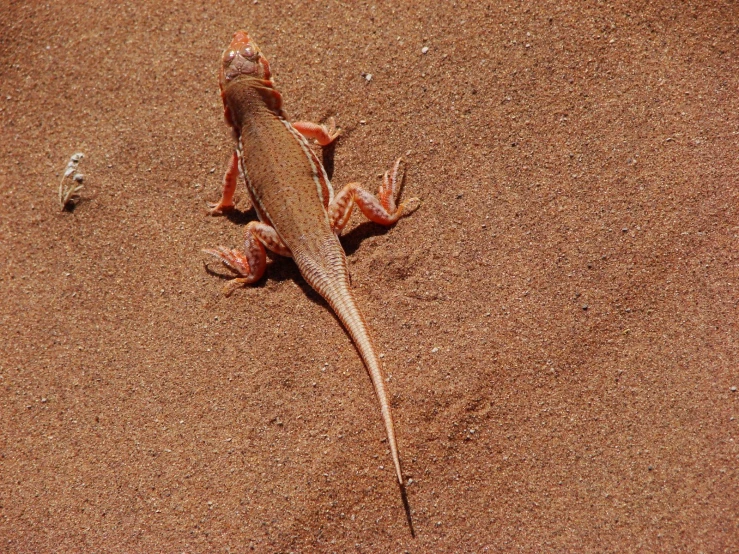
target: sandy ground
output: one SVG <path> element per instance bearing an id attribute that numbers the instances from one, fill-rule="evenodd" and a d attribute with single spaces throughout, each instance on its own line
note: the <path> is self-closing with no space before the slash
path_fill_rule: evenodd
<path id="1" fill-rule="evenodd" d="M 632 4 L 618 8 L 602 3 L 445 3 L 255 2 L 3 2 L 0 8 L 0 186 L 5 200 L 0 208 L 0 413 L 0 552 L 545 552 L 735 552 L 739 550 L 739 249 L 739 95 L 739 8 L 731 2 Z M 401 154 L 408 160 L 405 195 L 422 197 L 423 207 L 388 231 L 354 217 L 344 239 L 356 293 L 384 356 L 416 537 L 410 536 L 371 384 L 353 345 L 326 305 L 308 288 L 290 259 L 275 259 L 261 283 L 224 298 L 224 280 L 206 271 L 202 247 L 241 245 L 244 225 L 255 217 L 241 188 L 242 210 L 229 218 L 207 218 L 204 203 L 216 200 L 232 146 L 217 90 L 218 59 L 235 29 L 248 28 L 270 59 L 290 117 L 322 121 L 333 115 L 345 130 L 333 153 L 333 184 L 359 180 L 374 190 L 380 174 Z M 70 155 L 81 150 L 82 199 L 72 212 L 60 212 L 56 189 Z"/>

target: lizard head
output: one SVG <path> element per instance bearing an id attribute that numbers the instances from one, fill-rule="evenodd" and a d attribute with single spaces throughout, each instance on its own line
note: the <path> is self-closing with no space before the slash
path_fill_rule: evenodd
<path id="1" fill-rule="evenodd" d="M 221 89 L 229 82 L 242 75 L 258 79 L 270 81 L 271 75 L 268 62 L 257 45 L 248 35 L 245 31 L 241 30 L 235 33 L 228 47 L 224 52 L 222 58 L 222 63 L 219 78 Z"/>
<path id="2" fill-rule="evenodd" d="M 235 33 L 228 47 L 223 53 L 219 76 L 219 84 L 224 107 L 224 116 L 227 122 L 237 134 L 242 121 L 246 116 L 244 112 L 245 105 L 242 96 L 246 88 L 258 92 L 267 107 L 280 117 L 286 117 L 281 107 L 282 103 L 280 93 L 274 89 L 274 84 L 271 77 L 270 65 L 256 44 L 245 31 L 241 30 Z"/>

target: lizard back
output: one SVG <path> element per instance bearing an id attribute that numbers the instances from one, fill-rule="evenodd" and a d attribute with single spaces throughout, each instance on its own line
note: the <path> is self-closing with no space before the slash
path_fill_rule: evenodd
<path id="1" fill-rule="evenodd" d="M 228 104 L 233 122 L 238 134 L 238 148 L 241 167 L 251 199 L 260 219 L 274 228 L 291 251 L 302 271 L 301 262 L 329 262 L 327 270 L 338 261 L 343 263 L 343 251 L 330 225 L 326 209 L 333 197 L 333 190 L 321 162 L 310 148 L 306 140 L 283 116 L 280 104 L 274 100 L 275 90 L 265 86 L 257 79 L 243 78 L 230 83 L 223 93 Z M 341 250 L 340 260 L 324 260 L 327 250 Z"/>

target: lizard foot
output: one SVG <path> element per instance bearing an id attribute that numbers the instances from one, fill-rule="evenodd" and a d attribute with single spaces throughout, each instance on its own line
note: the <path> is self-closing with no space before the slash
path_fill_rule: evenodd
<path id="1" fill-rule="evenodd" d="M 244 254 L 235 249 L 229 249 L 220 245 L 219 247 L 211 249 L 203 249 L 202 251 L 205 253 L 215 257 L 228 269 L 238 275 L 247 276 L 251 273 L 248 261 Z"/>
<path id="2" fill-rule="evenodd" d="M 220 246 L 212 249 L 204 249 L 203 252 L 215 257 L 228 269 L 238 276 L 231 280 L 224 290 L 228 297 L 236 288 L 258 281 L 264 274 L 266 267 L 266 252 L 265 247 L 282 256 L 291 256 L 291 252 L 283 242 L 273 227 L 263 223 L 253 221 L 246 225 L 244 252 Z"/>
<path id="3" fill-rule="evenodd" d="M 229 281 L 223 289 L 225 296 L 229 296 L 238 288 L 256 281 L 252 277 L 252 272 L 247 259 L 245 255 L 237 250 L 220 246 L 213 249 L 203 249 L 202 251 L 218 259 L 227 269 L 240 276 Z"/>
<path id="4" fill-rule="evenodd" d="M 403 180 L 404 174 L 398 178 L 399 169 L 402 162 L 402 158 L 398 158 L 394 164 L 392 170 L 388 171 L 383 175 L 383 181 L 378 190 L 378 196 L 381 203 L 386 210 L 390 213 L 397 214 L 398 218 L 409 215 L 420 207 L 420 199 L 415 197 L 407 200 L 401 204 L 396 209 L 396 203 L 400 190 L 400 186 Z"/>
<path id="5" fill-rule="evenodd" d="M 309 140 L 313 139 L 317 141 L 322 147 L 332 143 L 341 133 L 341 129 L 336 127 L 335 121 L 334 117 L 330 117 L 326 125 L 301 121 L 293 123 L 292 126 L 306 138 Z"/>
<path id="6" fill-rule="evenodd" d="M 360 210 L 370 221 L 386 226 L 392 225 L 405 215 L 409 215 L 420 207 L 420 199 L 412 198 L 396 206 L 396 200 L 402 181 L 402 174 L 399 179 L 399 170 L 402 159 L 398 158 L 390 171 L 386 171 L 379 189 L 377 197 L 368 192 L 358 183 L 347 184 L 335 197 L 328 209 L 330 223 L 335 232 L 340 233 L 348 222 L 355 203 Z"/>

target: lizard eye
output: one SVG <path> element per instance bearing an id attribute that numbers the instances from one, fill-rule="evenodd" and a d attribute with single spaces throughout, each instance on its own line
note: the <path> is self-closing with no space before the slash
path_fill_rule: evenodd
<path id="1" fill-rule="evenodd" d="M 243 49 L 241 53 L 242 56 L 248 59 L 250 59 L 254 57 L 255 53 L 253 47 L 250 45 L 246 45 Z"/>

